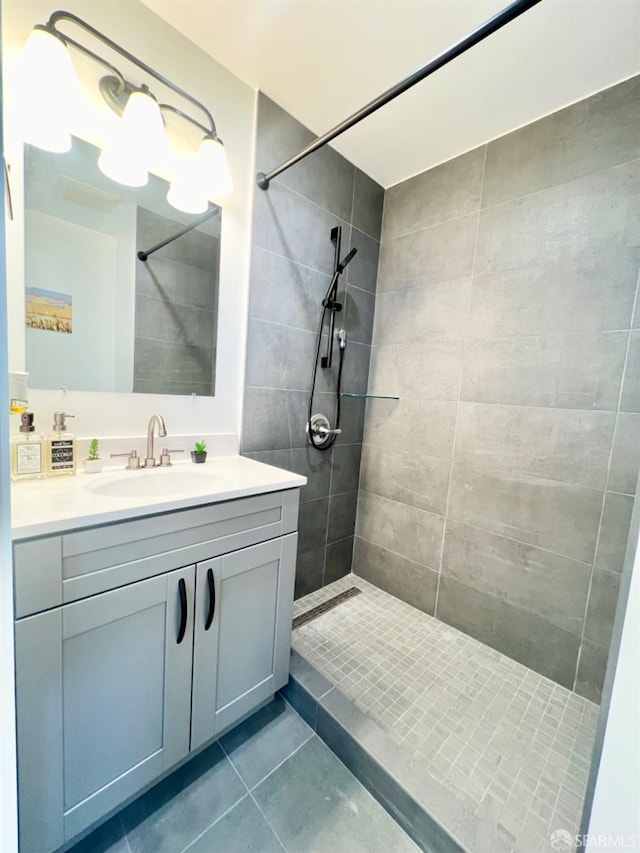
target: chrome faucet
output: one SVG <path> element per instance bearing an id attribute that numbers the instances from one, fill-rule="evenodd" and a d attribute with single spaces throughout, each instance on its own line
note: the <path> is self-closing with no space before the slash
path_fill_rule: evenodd
<path id="1" fill-rule="evenodd" d="M 166 437 L 167 433 L 165 423 L 161 415 L 153 414 L 149 421 L 147 435 L 147 444 L 146 457 L 144 463 L 144 467 L 156 467 L 157 464 L 154 453 L 154 431 L 156 424 L 158 427 L 158 433 L 159 437 Z"/>

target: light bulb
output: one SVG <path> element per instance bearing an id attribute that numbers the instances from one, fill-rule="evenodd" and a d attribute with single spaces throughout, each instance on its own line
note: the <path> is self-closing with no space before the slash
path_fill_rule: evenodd
<path id="1" fill-rule="evenodd" d="M 208 198 L 213 199 L 225 197 L 232 193 L 233 187 L 231 176 L 223 143 L 217 138 L 205 136 L 201 144 L 197 156 L 197 160 L 203 189 Z"/>
<path id="2" fill-rule="evenodd" d="M 21 57 L 20 78 L 20 94 L 22 133 L 25 142 L 55 153 L 67 152 L 71 147 L 71 129 L 78 110 L 80 99 L 80 87 L 70 55 L 63 42 L 48 31 L 38 27 L 33 30 L 27 40 Z"/>
<path id="3" fill-rule="evenodd" d="M 174 171 L 175 175 L 167 194 L 167 201 L 175 208 L 185 213 L 196 214 L 204 213 L 207 209 L 208 205 L 207 195 L 204 189 L 197 157 L 180 158 L 176 163 Z"/>
<path id="4" fill-rule="evenodd" d="M 113 138 L 103 149 L 98 161 L 99 167 L 104 174 L 117 182 L 134 187 L 143 186 L 147 183 L 149 166 L 164 162 L 168 158 L 169 150 L 163 121 L 157 102 L 146 90 L 141 89 L 133 91 L 129 97 Z"/>

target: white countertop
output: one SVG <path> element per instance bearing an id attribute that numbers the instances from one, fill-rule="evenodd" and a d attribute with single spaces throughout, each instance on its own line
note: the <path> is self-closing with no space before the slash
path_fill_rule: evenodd
<path id="1" fill-rule="evenodd" d="M 175 464 L 169 469 L 157 469 L 146 471 L 111 470 L 97 474 L 89 474 L 79 470 L 76 475 L 13 483 L 11 490 L 12 535 L 14 540 L 54 533 L 180 509 L 303 486 L 307 482 L 305 477 L 239 456 L 216 457 L 201 465 L 183 462 Z M 96 493 L 94 489 L 125 478 L 150 478 L 161 477 L 162 493 L 143 497 L 114 497 Z M 179 474 L 182 481 L 187 473 L 202 481 L 187 490 L 183 486 L 172 495 L 166 485 L 171 471 Z"/>

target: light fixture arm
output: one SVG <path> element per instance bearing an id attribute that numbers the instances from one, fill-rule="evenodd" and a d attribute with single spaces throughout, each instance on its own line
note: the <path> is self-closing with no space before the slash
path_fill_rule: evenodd
<path id="1" fill-rule="evenodd" d="M 205 115 L 209 126 L 205 126 L 186 113 L 173 107 L 163 106 L 178 114 L 202 130 L 213 138 L 217 139 L 216 125 L 212 115 L 203 104 L 174 83 L 95 28 L 74 14 L 66 11 L 56 11 L 50 17 L 46 25 L 39 27 L 46 30 L 59 39 L 66 45 L 70 45 L 110 70 L 117 78 L 123 91 L 127 85 L 127 81 L 118 69 L 73 39 L 61 32 L 56 26 L 60 21 L 68 21 L 78 26 L 156 80 L 192 104 Z"/>

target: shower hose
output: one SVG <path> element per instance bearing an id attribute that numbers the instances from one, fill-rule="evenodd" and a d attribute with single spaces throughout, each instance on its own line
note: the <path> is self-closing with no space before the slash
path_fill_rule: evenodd
<path id="1" fill-rule="evenodd" d="M 318 329 L 314 365 L 311 379 L 307 425 L 307 439 L 309 444 L 318 450 L 323 451 L 329 450 L 333 445 L 337 437 L 335 433 L 327 438 L 323 438 L 321 444 L 317 443 L 312 433 L 311 424 L 317 372 L 321 346 L 323 328 L 327 307 L 324 305 Z M 339 361 L 336 394 L 335 419 L 335 429 L 340 428 L 341 410 L 341 385 L 346 343 L 341 340 L 339 351 Z"/>

